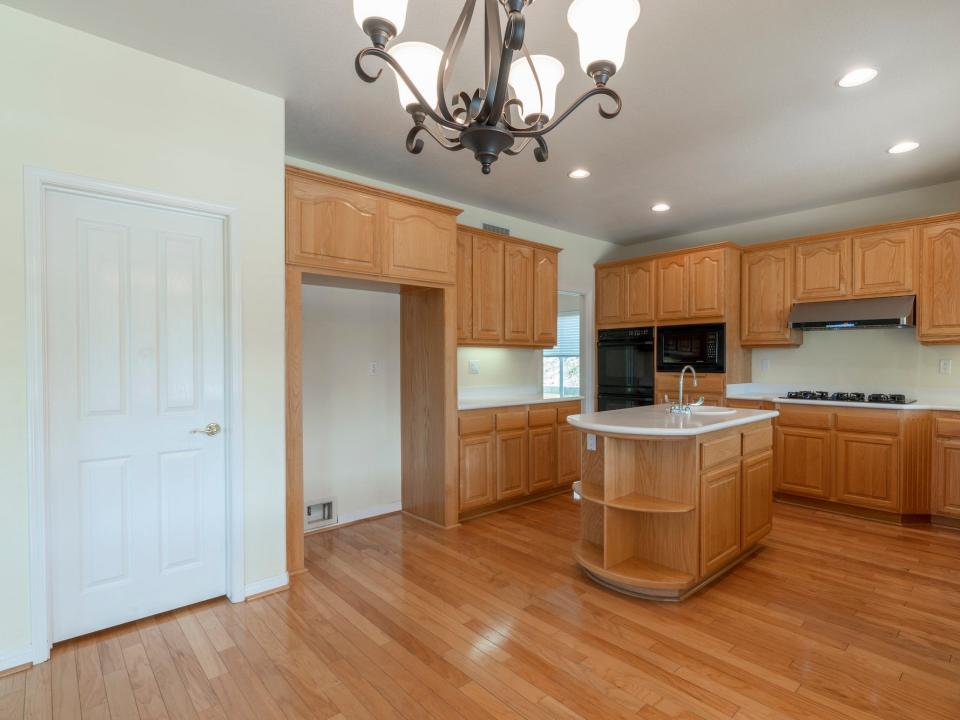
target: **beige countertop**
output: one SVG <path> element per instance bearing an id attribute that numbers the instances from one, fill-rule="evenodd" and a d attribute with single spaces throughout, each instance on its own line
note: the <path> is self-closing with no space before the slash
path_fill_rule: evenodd
<path id="1" fill-rule="evenodd" d="M 581 414 L 568 417 L 567 423 L 583 430 L 600 434 L 651 436 L 694 436 L 778 417 L 778 411 L 707 407 L 697 408 L 689 415 L 673 414 L 668 412 L 668 405 L 650 406 Z"/>
<path id="2" fill-rule="evenodd" d="M 925 390 L 921 391 L 897 390 L 917 402 L 905 404 L 829 401 L 794 399 L 783 398 L 788 391 L 802 389 L 798 386 L 768 386 L 750 383 L 751 384 L 730 385 L 727 389 L 726 399 L 752 401 L 764 401 L 787 405 L 804 405 L 913 411 L 935 410 L 960 412 L 960 394 L 955 391 L 947 391 Z M 805 387 L 805 389 L 832 391 L 836 388 L 826 387 Z M 867 392 L 879 392 L 875 389 Z"/>
<path id="3" fill-rule="evenodd" d="M 538 395 L 523 396 L 511 395 L 499 397 L 495 396 L 478 398 L 458 399 L 458 410 L 466 410 L 539 404 L 567 402 L 579 402 L 583 400 L 583 396 L 567 397 L 561 397 L 555 394 L 546 394 L 542 393 Z"/>

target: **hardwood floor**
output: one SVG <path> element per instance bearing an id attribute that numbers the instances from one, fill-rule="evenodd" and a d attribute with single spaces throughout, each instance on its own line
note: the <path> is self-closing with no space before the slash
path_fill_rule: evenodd
<path id="1" fill-rule="evenodd" d="M 730 718 L 931 719 L 960 717 L 960 533 L 944 530 L 906 529 L 777 505 L 773 530 L 760 553 L 700 594 L 677 606 L 628 599 L 587 581 L 577 570 L 570 550 L 578 534 L 578 505 L 568 497 L 557 497 L 480 518 L 448 532 L 399 514 L 307 538 L 306 574 L 295 577 L 290 591 L 235 606 L 222 599 L 58 645 L 50 662 L 0 680 L 0 718 L 169 719 L 422 718 Z"/>

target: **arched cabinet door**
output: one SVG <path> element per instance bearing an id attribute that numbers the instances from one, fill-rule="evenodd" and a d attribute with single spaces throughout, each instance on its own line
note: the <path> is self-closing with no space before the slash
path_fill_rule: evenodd
<path id="1" fill-rule="evenodd" d="M 456 282 L 457 238 L 456 224 L 454 217 L 424 208 L 390 200 L 386 202 L 387 208 L 384 217 L 384 251 L 383 274 L 394 278 L 420 280 L 447 284 Z"/>
<path id="2" fill-rule="evenodd" d="M 852 264 L 853 268 L 852 295 L 859 297 L 900 295 L 914 293 L 915 287 L 916 226 L 857 235 L 852 238 Z"/>
<path id="3" fill-rule="evenodd" d="M 741 343 L 746 346 L 798 345 L 803 341 L 800 332 L 790 329 L 788 319 L 792 300 L 791 293 L 792 271 L 792 249 L 788 245 L 766 249 L 744 252 L 742 256 L 741 287 Z"/>
<path id="4" fill-rule="evenodd" d="M 379 274 L 381 270 L 378 219 L 379 202 L 377 198 L 349 189 L 323 183 L 288 177 L 287 198 L 287 255 L 290 262 L 302 265 L 365 274 Z"/>
<path id="5" fill-rule="evenodd" d="M 960 303 L 956 302 L 960 294 L 960 222 L 954 221 L 922 226 L 921 235 L 921 269 L 918 301 L 919 323 L 919 336 L 922 342 L 960 342 Z"/>

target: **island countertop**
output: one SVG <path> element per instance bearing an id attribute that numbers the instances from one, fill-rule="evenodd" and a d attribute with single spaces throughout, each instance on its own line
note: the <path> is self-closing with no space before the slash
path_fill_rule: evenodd
<path id="1" fill-rule="evenodd" d="M 582 430 L 602 434 L 649 436 L 694 436 L 774 418 L 780 414 L 774 410 L 761 410 L 706 407 L 695 408 L 691 415 L 672 414 L 668 412 L 668 404 L 571 415 L 567 419 L 568 423 Z"/>

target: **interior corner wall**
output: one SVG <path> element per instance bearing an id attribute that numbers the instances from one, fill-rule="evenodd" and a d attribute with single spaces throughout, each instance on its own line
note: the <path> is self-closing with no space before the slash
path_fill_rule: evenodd
<path id="1" fill-rule="evenodd" d="M 284 252 L 283 229 L 284 105 L 283 100 L 4 6 L 0 5 L 0 236 L 0 325 L 3 329 L 3 351 L 0 356 L 0 576 L 0 666 L 30 654 L 29 599 L 24 204 L 24 168 L 30 166 L 227 206 L 236 210 L 231 236 L 240 248 L 243 271 L 243 361 L 245 453 L 245 582 L 249 584 L 285 574 L 284 511 Z"/>
<path id="2" fill-rule="evenodd" d="M 400 371 L 401 347 L 400 294 L 335 287 L 302 285 L 302 382 L 304 502 L 334 499 L 340 524 L 399 509 L 401 494 L 401 450 Z M 370 363 L 376 363 L 375 374 L 371 374 Z"/>

